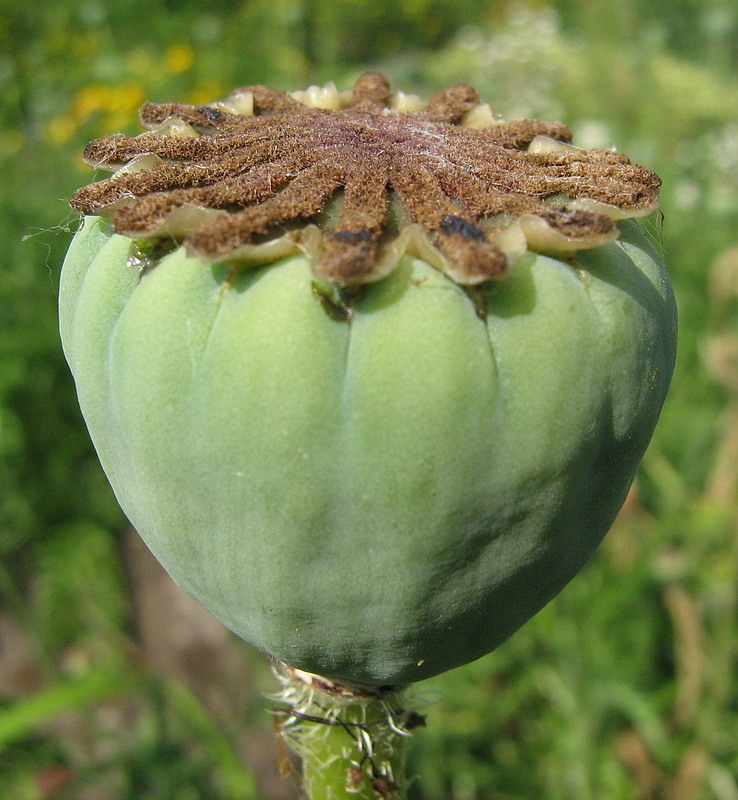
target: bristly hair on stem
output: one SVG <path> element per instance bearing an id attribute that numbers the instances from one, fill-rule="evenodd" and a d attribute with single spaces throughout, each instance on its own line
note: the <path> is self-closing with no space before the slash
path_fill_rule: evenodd
<path id="1" fill-rule="evenodd" d="M 571 133 L 563 124 L 529 120 L 508 122 L 496 119 L 471 86 L 460 85 L 441 91 L 424 104 L 400 93 L 393 95 L 384 76 L 366 72 L 348 93 L 327 92 L 320 102 L 309 92 L 291 94 L 256 85 L 237 90 L 222 102 L 198 106 L 175 103 L 146 103 L 140 111 L 141 123 L 151 131 L 135 137 L 115 136 L 92 141 L 85 150 L 85 160 L 96 167 L 118 170 L 113 176 L 77 190 L 70 202 L 82 214 L 110 215 L 114 231 L 136 238 L 173 236 L 185 242 L 191 253 L 209 261 L 237 260 L 252 246 L 284 235 L 286 231 L 317 222 L 320 234 L 313 267 L 318 277 L 342 287 L 378 281 L 392 268 L 382 256 L 408 226 L 425 239 L 424 246 L 437 254 L 440 267 L 459 284 L 471 286 L 504 276 L 514 255 L 504 232 L 517 222 L 524 248 L 570 252 L 616 238 L 614 219 L 648 214 L 655 208 L 660 182 L 655 174 L 610 150 L 582 150 L 571 145 Z M 332 202 L 337 212 L 324 213 Z"/>
<path id="2" fill-rule="evenodd" d="M 307 800 L 339 800 L 343 798 L 355 800 L 400 800 L 406 793 L 405 763 L 411 731 L 425 724 L 425 717 L 405 707 L 406 698 L 405 687 L 351 687 L 277 663 L 274 670 L 282 691 L 274 697 L 281 705 L 272 709 L 278 738 L 301 760 L 301 783 Z M 284 774 L 289 774 L 290 770 L 285 756 Z"/>

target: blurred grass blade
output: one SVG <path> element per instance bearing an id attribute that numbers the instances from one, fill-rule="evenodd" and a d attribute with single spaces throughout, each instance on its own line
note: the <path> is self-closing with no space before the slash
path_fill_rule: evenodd
<path id="1" fill-rule="evenodd" d="M 116 665 L 96 668 L 90 670 L 82 676 L 57 683 L 26 698 L 20 699 L 0 711 L 0 750 L 16 740 L 34 732 L 38 727 L 49 722 L 61 713 L 80 710 L 91 704 L 124 694 L 140 684 L 140 677 L 129 669 L 125 672 Z"/>
<path id="2" fill-rule="evenodd" d="M 175 681 L 166 681 L 164 687 L 165 695 L 172 707 L 177 709 L 199 738 L 202 745 L 208 749 L 213 760 L 218 766 L 218 779 L 221 784 L 221 800 L 257 800 L 259 796 L 254 777 L 242 764 L 229 739 L 218 726 L 207 710 L 192 692 L 184 685 Z"/>

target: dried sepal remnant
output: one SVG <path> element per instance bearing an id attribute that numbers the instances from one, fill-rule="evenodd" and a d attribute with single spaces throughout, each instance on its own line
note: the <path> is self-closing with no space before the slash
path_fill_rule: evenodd
<path id="1" fill-rule="evenodd" d="M 425 717 L 406 707 L 407 696 L 402 686 L 349 686 L 278 663 L 273 668 L 282 690 L 273 698 L 281 704 L 272 710 L 279 739 L 302 761 L 303 788 L 310 797 L 339 796 L 337 792 L 344 786 L 346 792 L 361 798 L 373 797 L 377 800 L 391 800 L 405 796 L 405 769 L 406 749 L 414 728 L 425 726 Z"/>
<path id="2" fill-rule="evenodd" d="M 471 87 L 460 84 L 438 93 L 423 106 L 409 95 L 392 94 L 384 76 L 366 72 L 347 94 L 330 86 L 293 95 L 259 86 L 241 88 L 224 101 L 205 106 L 148 103 L 141 108 L 141 123 L 151 131 L 136 137 L 116 136 L 95 140 L 85 148 L 85 159 L 93 166 L 119 170 L 111 177 L 78 190 L 71 205 L 83 214 L 110 214 L 115 231 L 137 238 L 172 236 L 183 239 L 192 253 L 209 261 L 245 258 L 262 242 L 284 236 L 285 231 L 316 220 L 322 233 L 320 246 L 313 248 L 316 274 L 343 287 L 380 280 L 396 258 L 403 225 L 414 224 L 437 255 L 437 265 L 459 284 L 475 285 L 504 275 L 515 252 L 505 242 L 524 240 L 531 250 L 572 251 L 609 241 L 617 235 L 613 219 L 646 214 L 655 208 L 660 181 L 656 175 L 612 151 L 575 149 L 565 125 L 536 121 L 496 121 Z M 417 245 L 417 233 L 403 240 Z M 294 247 L 302 246 L 298 236 L 291 236 Z"/>

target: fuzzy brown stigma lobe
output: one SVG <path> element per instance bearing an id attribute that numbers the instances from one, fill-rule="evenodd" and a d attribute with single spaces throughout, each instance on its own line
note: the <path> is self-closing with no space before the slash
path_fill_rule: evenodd
<path id="1" fill-rule="evenodd" d="M 85 148 L 84 159 L 93 166 L 121 171 L 75 192 L 70 204 L 82 214 L 109 214 L 115 232 L 138 238 L 173 236 L 184 241 L 191 253 L 207 260 L 242 259 L 252 247 L 318 221 L 321 243 L 314 253 L 316 274 L 343 287 L 376 281 L 386 274 L 386 251 L 399 236 L 397 206 L 404 223 L 415 227 L 405 246 L 418 249 L 418 235 L 438 257 L 438 265 L 459 284 L 474 285 L 503 276 L 510 264 L 510 250 L 500 232 L 519 217 L 529 247 L 566 251 L 595 245 L 615 236 L 613 218 L 643 215 L 655 207 L 660 181 L 655 174 L 610 151 L 586 151 L 570 146 L 571 134 L 564 125 L 533 120 L 472 122 L 481 105 L 475 90 L 463 84 L 441 91 L 416 110 L 403 110 L 383 76 L 368 72 L 359 79 L 348 97 L 334 96 L 331 108 L 315 107 L 288 94 L 259 86 L 241 88 L 223 103 L 206 106 L 148 103 L 141 108 L 141 122 L 152 131 L 136 137 L 116 136 L 95 140 Z M 339 198 L 337 214 L 323 214 L 331 198 Z"/>

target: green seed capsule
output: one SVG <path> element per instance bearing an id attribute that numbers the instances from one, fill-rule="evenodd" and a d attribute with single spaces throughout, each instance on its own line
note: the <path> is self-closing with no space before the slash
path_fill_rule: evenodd
<path id="1" fill-rule="evenodd" d="M 290 254 L 264 267 L 239 271 L 175 249 L 147 270 L 129 264 L 134 244 L 99 218 L 86 218 L 64 264 L 60 292 L 61 336 L 93 442 L 124 512 L 174 579 L 238 635 L 298 669 L 364 684 L 396 684 L 419 680 L 482 656 L 504 640 L 554 596 L 582 566 L 613 521 L 656 423 L 674 365 L 676 315 L 672 292 L 662 262 L 635 221 L 619 222 L 620 239 L 579 253 L 569 262 L 527 251 L 504 278 L 479 285 L 485 315 L 465 290 L 419 257 L 402 255 L 394 272 L 350 295 L 350 314 L 329 313 L 305 253 Z"/>
<path id="2" fill-rule="evenodd" d="M 65 261 L 60 290 L 61 336 L 87 424 L 104 468 L 126 514 L 174 579 L 231 629 L 294 668 L 344 681 L 378 686 L 416 681 L 474 659 L 493 649 L 553 597 L 585 562 L 616 516 L 656 422 L 673 369 L 677 314 L 664 266 L 633 218 L 655 209 L 659 178 L 614 152 L 577 150 L 561 123 L 497 121 L 469 86 L 440 91 L 427 104 L 391 91 L 382 76 L 366 74 L 347 95 L 330 88 L 291 95 L 251 86 L 214 105 L 146 104 L 140 115 L 150 134 L 96 140 L 85 149 L 88 162 L 120 171 L 75 193 L 71 204 L 86 217 Z"/>

